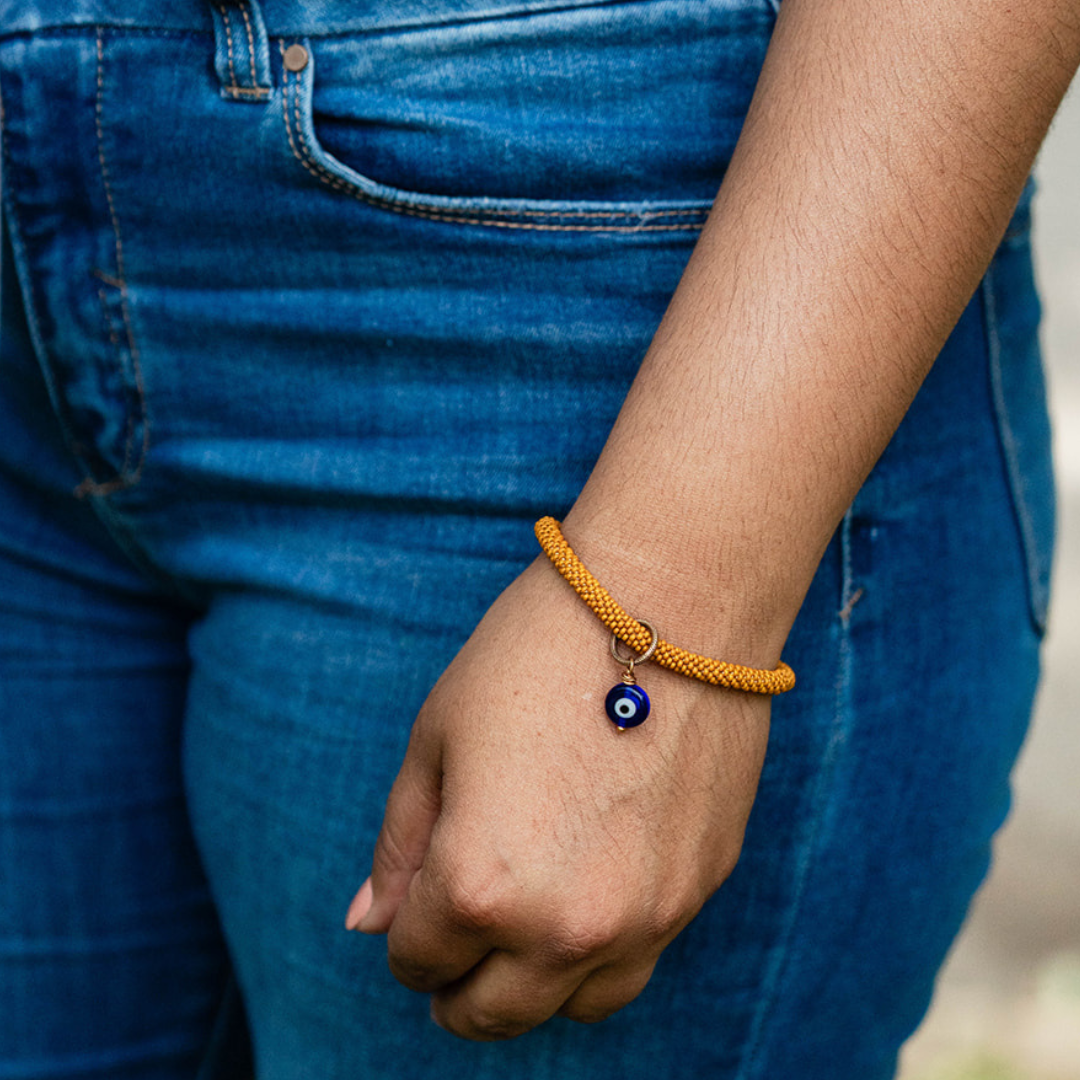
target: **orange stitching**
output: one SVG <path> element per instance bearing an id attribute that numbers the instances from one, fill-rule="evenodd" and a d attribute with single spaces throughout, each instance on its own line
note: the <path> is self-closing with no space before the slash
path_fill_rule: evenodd
<path id="1" fill-rule="evenodd" d="M 133 472 L 128 473 L 134 442 L 135 419 L 129 412 L 123 465 L 120 474 L 111 483 L 121 487 L 135 484 L 140 479 L 149 444 L 149 432 L 144 385 L 139 352 L 134 336 L 128 303 L 128 292 L 125 279 L 123 247 L 121 231 L 104 150 L 103 117 L 104 74 L 103 67 L 103 32 L 99 29 L 96 36 L 97 69 L 96 76 L 95 124 L 99 163 L 115 241 L 115 254 L 117 266 L 116 286 L 119 292 L 121 312 L 135 384 L 138 411 L 143 427 L 143 437 L 138 461 Z M 107 493 L 96 485 L 85 490 L 94 490 L 101 494 Z M 110 323 L 110 337 L 114 336 Z M 85 481 L 76 490 L 83 488 Z"/>
<path id="2" fill-rule="evenodd" d="M 294 112 L 300 151 L 293 139 L 289 116 L 288 96 L 290 83 L 289 72 L 285 69 L 284 80 L 283 110 L 290 146 L 294 154 L 309 173 L 332 188 L 375 207 L 434 221 L 538 231 L 607 232 L 631 233 L 647 231 L 687 231 L 701 229 L 702 222 L 689 222 L 672 225 L 643 224 L 632 226 L 602 225 L 554 225 L 494 220 L 494 215 L 589 217 L 607 217 L 616 216 L 600 212 L 573 212 L 495 209 L 480 211 L 493 217 L 473 218 L 421 209 L 405 202 L 371 195 L 349 184 L 332 174 L 313 157 L 304 139 L 300 112 L 299 73 L 295 77 L 293 88 Z M 699 214 L 704 211 L 663 210 L 649 216 Z M 284 56 L 284 40 L 279 43 Z"/>
<path id="3" fill-rule="evenodd" d="M 288 91 L 289 85 L 287 69 L 283 69 L 285 73 L 284 93 L 283 98 L 283 116 L 285 121 L 287 134 L 290 147 L 295 157 L 306 167 L 306 163 L 299 153 L 293 139 L 291 124 L 289 119 L 288 102 Z M 278 42 L 282 57 L 284 60 L 285 48 L 284 39 Z"/>
<path id="4" fill-rule="evenodd" d="M 109 285 L 119 289 L 123 287 L 123 282 L 113 276 L 108 274 L 99 268 L 95 268 L 90 272 L 100 280 Z"/>
<path id="5" fill-rule="evenodd" d="M 125 478 L 118 477 L 106 482 L 99 482 L 90 477 L 85 477 L 73 490 L 74 497 L 81 499 L 91 494 L 103 497 L 131 486 L 133 482 Z"/>
<path id="6" fill-rule="evenodd" d="M 236 85 L 223 85 L 223 89 L 233 95 L 247 95 L 262 98 L 270 96 L 270 89 L 262 87 L 248 87 Z"/>
<path id="7" fill-rule="evenodd" d="M 847 602 L 838 613 L 839 618 L 846 623 L 850 618 L 854 607 L 863 596 L 865 591 L 863 587 L 859 587 L 850 597 Z"/>
<path id="8" fill-rule="evenodd" d="M 256 68 L 255 51 L 255 43 L 251 24 L 246 5 L 245 0 L 240 0 L 239 8 L 245 23 L 249 47 L 251 78 L 253 87 L 258 87 L 258 80 Z"/>
<path id="9" fill-rule="evenodd" d="M 234 68 L 233 53 L 233 42 L 230 22 L 227 9 L 223 4 L 217 4 L 216 6 L 223 20 L 225 28 L 226 34 L 228 54 L 228 67 L 230 75 L 230 84 L 234 86 L 238 84 Z"/>

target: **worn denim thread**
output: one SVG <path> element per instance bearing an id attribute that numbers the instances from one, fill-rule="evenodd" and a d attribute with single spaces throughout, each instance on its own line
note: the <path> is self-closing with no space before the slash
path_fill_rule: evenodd
<path id="1" fill-rule="evenodd" d="M 861 587 L 857 588 L 837 614 L 845 624 L 850 620 L 854 607 L 863 596 L 865 590 Z"/>
<path id="2" fill-rule="evenodd" d="M 122 282 L 117 278 L 98 268 L 94 268 L 92 274 L 106 284 L 118 289 L 122 288 Z"/>
<path id="3" fill-rule="evenodd" d="M 527 209 L 516 210 L 492 208 L 474 212 L 485 216 L 475 217 L 425 210 L 405 201 L 378 197 L 362 191 L 330 173 L 314 158 L 304 138 L 300 102 L 300 78 L 297 73 L 291 81 L 287 69 L 284 74 L 283 115 L 292 152 L 309 173 L 332 188 L 378 208 L 436 221 L 538 231 L 592 232 L 695 231 L 702 227 L 702 221 L 676 224 L 643 224 L 631 226 L 609 225 L 563 225 L 497 220 L 497 215 L 528 217 L 548 216 L 577 218 L 594 217 L 610 218 L 627 215 L 594 211 L 543 211 Z M 706 210 L 659 210 L 647 216 L 704 215 Z M 291 87 L 293 101 L 292 109 L 296 126 L 295 141 L 291 127 L 289 97 Z M 281 40 L 279 46 L 283 57 L 286 44 Z"/>

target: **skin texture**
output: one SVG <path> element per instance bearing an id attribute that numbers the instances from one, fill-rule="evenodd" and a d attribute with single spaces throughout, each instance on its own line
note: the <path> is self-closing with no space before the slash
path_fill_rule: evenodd
<path id="1" fill-rule="evenodd" d="M 591 478 L 564 523 L 564 533 L 585 563 L 627 608 L 653 618 L 671 640 L 700 653 L 772 668 L 830 536 L 899 422 L 993 255 L 1051 118 L 1080 60 L 1080 0 L 940 0 L 785 0 L 746 126 L 712 213 Z M 664 720 L 621 734 L 603 718 L 603 698 L 612 681 L 607 632 L 541 556 L 498 599 L 435 687 L 417 719 L 375 849 L 373 871 L 350 907 L 348 926 L 387 935 L 391 969 L 407 987 L 432 994 L 432 1015 L 443 1027 L 470 1039 L 512 1038 L 558 1013 L 586 1023 L 604 1019 L 642 991 L 660 954 L 735 865 L 766 749 L 769 699 L 716 689 L 650 666 L 647 687 Z M 556 670 L 566 692 L 554 715 L 541 683 Z M 528 724 L 529 702 L 545 702 L 543 716 Z"/>

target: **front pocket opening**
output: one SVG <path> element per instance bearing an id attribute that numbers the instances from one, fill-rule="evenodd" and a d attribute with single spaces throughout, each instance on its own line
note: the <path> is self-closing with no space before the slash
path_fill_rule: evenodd
<path id="1" fill-rule="evenodd" d="M 315 62 L 309 40 L 278 42 L 282 61 L 282 105 L 285 134 L 292 154 L 312 177 L 333 190 L 379 209 L 447 223 L 544 231 L 632 233 L 639 232 L 697 232 L 703 225 L 711 208 L 711 201 L 697 200 L 650 202 L 577 202 L 477 196 L 448 196 L 409 191 L 382 184 L 345 165 L 322 147 L 314 129 L 312 104 Z M 283 61 L 288 47 L 301 43 L 308 53 L 308 61 L 301 71 L 290 71 Z"/>

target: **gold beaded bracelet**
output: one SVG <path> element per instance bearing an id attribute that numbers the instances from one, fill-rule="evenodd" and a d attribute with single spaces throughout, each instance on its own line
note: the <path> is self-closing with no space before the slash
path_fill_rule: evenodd
<path id="1" fill-rule="evenodd" d="M 671 670 L 716 685 L 764 695 L 776 695 L 790 690 L 795 685 L 795 673 L 782 661 L 775 670 L 754 668 L 704 657 L 661 640 L 650 623 L 631 617 L 585 567 L 562 535 L 559 523 L 548 515 L 535 524 L 535 533 L 544 552 L 561 575 L 612 633 L 611 651 L 616 660 L 627 667 L 622 684 L 611 688 L 605 703 L 608 716 L 621 729 L 636 726 L 646 720 L 650 707 L 648 697 L 636 683 L 634 667 L 651 659 Z M 616 644 L 620 640 L 638 652 L 629 658 L 620 655 Z"/>

